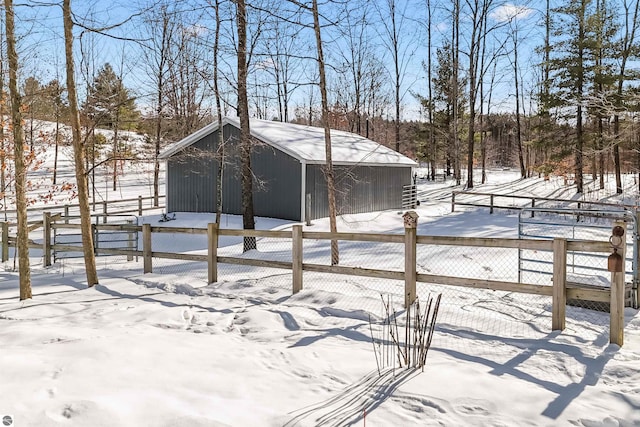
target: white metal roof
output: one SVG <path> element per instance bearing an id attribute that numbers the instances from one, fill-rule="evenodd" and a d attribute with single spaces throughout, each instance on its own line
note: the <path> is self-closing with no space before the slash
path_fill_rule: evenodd
<path id="1" fill-rule="evenodd" d="M 303 162 L 311 164 L 324 164 L 326 158 L 325 151 L 324 128 L 256 119 L 250 119 L 250 126 L 251 135 Z M 348 132 L 331 130 L 332 152 L 332 159 L 334 164 L 382 165 L 390 166 L 418 166 L 413 160 L 397 152 L 364 137 Z M 218 122 L 213 122 L 180 141 L 169 146 L 160 154 L 160 158 L 168 158 L 218 129 Z M 229 124 L 237 128 L 241 127 L 238 119 L 225 117 L 222 122 L 223 126 Z"/>

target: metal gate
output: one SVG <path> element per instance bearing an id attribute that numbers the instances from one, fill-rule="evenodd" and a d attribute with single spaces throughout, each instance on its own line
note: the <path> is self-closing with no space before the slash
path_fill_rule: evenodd
<path id="1" fill-rule="evenodd" d="M 419 202 L 417 198 L 417 187 L 414 183 L 409 185 L 404 185 L 402 195 L 402 209 L 404 210 L 411 209 L 415 209 Z"/>
<path id="2" fill-rule="evenodd" d="M 607 241 L 611 235 L 613 221 L 622 221 L 626 223 L 626 239 L 625 282 L 631 284 L 631 298 L 634 308 L 637 308 L 638 276 L 638 225 L 636 212 L 627 209 L 613 210 L 588 210 L 553 208 L 523 208 L 519 214 L 518 238 L 523 239 L 543 239 L 564 238 L 572 240 L 598 240 Z M 588 285 L 598 286 L 604 284 L 609 285 L 610 273 L 607 268 L 607 254 L 601 254 L 570 251 L 567 255 L 567 271 L 568 281 L 574 281 Z M 552 252 L 548 251 L 519 249 L 518 254 L 518 281 L 524 283 L 551 284 L 553 268 Z"/>
<path id="3" fill-rule="evenodd" d="M 138 251 L 138 233 L 133 231 L 101 228 L 99 222 L 107 223 L 110 225 L 137 225 L 138 220 L 136 216 L 128 215 L 111 215 L 107 217 L 101 215 L 95 217 L 95 223 L 92 228 L 93 232 L 94 253 L 98 256 L 109 255 L 100 252 L 100 249 L 116 249 L 134 251 Z M 78 258 L 83 257 L 82 246 L 82 236 L 77 228 L 61 228 L 55 227 L 53 237 L 53 256 L 54 262 L 61 259 Z M 56 245 L 64 246 L 64 250 L 56 249 Z M 77 250 L 69 248 L 77 246 Z"/>

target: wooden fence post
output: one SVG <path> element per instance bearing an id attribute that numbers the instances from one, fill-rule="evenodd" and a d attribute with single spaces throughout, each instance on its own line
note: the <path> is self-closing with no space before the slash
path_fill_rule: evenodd
<path id="1" fill-rule="evenodd" d="M 65 215 L 64 223 L 67 224 L 69 223 L 69 206 L 70 205 L 66 204 L 64 206 L 64 217 Z"/>
<path id="2" fill-rule="evenodd" d="M 208 245 L 207 261 L 208 263 L 208 284 L 217 282 L 217 260 L 218 238 L 218 225 L 215 223 L 209 223 L 207 227 Z"/>
<path id="3" fill-rule="evenodd" d="M 105 224 L 107 223 L 107 219 L 108 205 L 106 201 L 104 201 L 103 204 L 103 224 Z"/>
<path id="4" fill-rule="evenodd" d="M 403 215 L 405 231 L 405 308 L 409 308 L 416 298 L 417 263 L 417 222 L 418 216 L 415 211 L 409 211 Z"/>
<path id="5" fill-rule="evenodd" d="M 553 238 L 553 282 L 552 305 L 552 330 L 564 330 L 566 323 L 566 269 L 567 255 L 567 240 L 562 238 Z"/>
<path id="6" fill-rule="evenodd" d="M 51 212 L 44 212 L 43 215 L 43 263 L 44 267 L 51 266 Z"/>
<path id="7" fill-rule="evenodd" d="M 492 193 L 490 196 L 490 214 L 493 214 L 494 212 L 494 196 Z"/>
<path id="8" fill-rule="evenodd" d="M 138 216 L 142 216 L 143 212 L 143 206 L 142 197 L 140 194 L 138 197 Z"/>
<path id="9" fill-rule="evenodd" d="M 617 220 L 613 225 L 615 230 L 617 226 L 622 228 L 622 235 L 617 237 L 622 240 L 617 252 L 622 258 L 622 272 L 611 272 L 610 299 L 610 343 L 622 346 L 624 341 L 624 305 L 626 258 L 626 223 Z M 616 244 L 613 241 L 616 237 L 615 231 L 612 231 L 612 244 Z"/>
<path id="10" fill-rule="evenodd" d="M 151 229 L 151 225 L 147 223 L 142 225 L 143 241 L 143 273 L 152 273 L 152 244 Z"/>
<path id="11" fill-rule="evenodd" d="M 452 192 L 451 207 L 451 212 L 454 212 L 455 210 L 455 192 Z"/>
<path id="12" fill-rule="evenodd" d="M 303 236 L 302 225 L 294 225 L 292 228 L 292 271 L 293 293 L 294 294 L 298 293 L 303 287 Z"/>
<path id="13" fill-rule="evenodd" d="M 7 222 L 2 222 L 2 262 L 5 262 L 9 260 L 9 226 Z"/>

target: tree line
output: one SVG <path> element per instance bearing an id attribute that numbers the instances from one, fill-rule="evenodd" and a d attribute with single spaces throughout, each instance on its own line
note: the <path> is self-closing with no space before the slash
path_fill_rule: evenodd
<path id="1" fill-rule="evenodd" d="M 621 173 L 640 170 L 640 140 L 635 125 L 638 102 L 638 0 L 557 0 L 509 2 L 500 0 L 325 0 L 210 0 L 114 2 L 119 13 L 107 14 L 103 3 L 62 1 L 26 6 L 4 0 L 3 37 L 0 52 L 0 119 L 12 126 L 0 126 L 0 186 L 4 196 L 13 191 L 19 219 L 28 194 L 25 170 L 38 168 L 37 154 L 45 138 L 37 130 L 38 119 L 56 122 L 55 133 L 48 136 L 52 145 L 70 144 L 74 147 L 78 198 L 82 205 L 97 165 L 110 164 L 115 190 L 119 163 L 140 157 L 126 148 L 124 130 L 144 133 L 148 147 L 143 157 L 154 164 L 153 186 L 157 205 L 160 177 L 159 153 L 164 146 L 181 139 L 214 120 L 230 115 L 240 116 L 244 228 L 253 228 L 249 117 L 325 127 L 328 188 L 333 187 L 330 128 L 350 131 L 384 144 L 425 164 L 432 180 L 438 172 L 469 188 L 486 180 L 490 166 L 518 167 L 522 177 L 562 175 L 582 194 L 587 174 L 603 188 L 606 174 L 614 172 L 617 193 L 623 192 Z M 48 25 L 50 36 L 42 53 L 30 34 Z M 87 261 L 88 283 L 96 284 L 95 261 Z M 94 131 L 99 128 L 112 129 L 111 141 Z M 331 229 L 335 231 L 335 203 L 330 202 Z M 224 165 L 224 140 L 215 158 Z M 337 242 L 332 247 L 332 263 L 338 263 Z M 52 46 L 64 46 L 64 57 L 58 57 Z M 60 132 L 61 126 L 71 127 L 70 136 Z M 245 241 L 246 250 L 256 242 Z M 51 185 L 56 185 L 55 167 Z"/>

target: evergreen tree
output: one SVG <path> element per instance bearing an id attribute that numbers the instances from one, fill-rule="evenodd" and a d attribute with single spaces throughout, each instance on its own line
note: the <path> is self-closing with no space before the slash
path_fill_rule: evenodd
<path id="1" fill-rule="evenodd" d="M 574 169 L 576 189 L 577 193 L 583 193 L 583 154 L 585 137 L 584 128 L 584 113 L 585 97 L 589 83 L 593 80 L 594 65 L 591 54 L 590 44 L 593 39 L 593 31 L 588 25 L 592 0 L 570 0 L 567 4 L 553 10 L 559 18 L 552 23 L 552 33 L 557 41 L 550 50 L 556 54 L 550 60 L 551 77 L 555 79 L 555 90 L 549 100 L 552 107 L 566 108 L 569 112 L 567 119 L 575 122 L 575 135 L 573 147 L 574 157 Z"/>
<path id="2" fill-rule="evenodd" d="M 93 83 L 88 89 L 88 96 L 83 108 L 83 112 L 91 121 L 95 126 L 113 129 L 117 128 L 122 129 L 134 129 L 138 123 L 139 114 L 135 106 L 135 100 L 123 83 L 122 78 L 117 75 L 110 64 L 106 63 L 98 72 Z"/>

